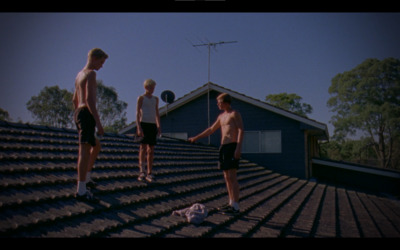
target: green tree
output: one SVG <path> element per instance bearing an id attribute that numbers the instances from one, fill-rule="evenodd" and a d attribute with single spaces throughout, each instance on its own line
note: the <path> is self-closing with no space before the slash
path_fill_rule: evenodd
<path id="1" fill-rule="evenodd" d="M 395 150 L 394 143 L 399 141 L 400 121 L 400 60 L 393 58 L 388 58 L 381 61 L 377 59 L 368 59 L 353 69 L 349 71 L 336 75 L 332 80 L 329 90 L 331 97 L 328 101 L 327 104 L 331 111 L 336 113 L 331 119 L 331 123 L 335 126 L 334 137 L 338 140 L 343 140 L 348 135 L 355 135 L 356 132 L 362 132 L 366 137 L 365 143 L 372 146 L 380 162 L 380 167 L 389 167 Z"/>
<path id="2" fill-rule="evenodd" d="M 73 123 L 71 119 L 73 114 L 72 93 L 64 89 L 60 89 L 58 86 L 48 87 L 46 86 L 39 94 L 38 96 L 33 96 L 27 103 L 27 109 L 31 112 L 35 122 L 41 125 L 52 126 L 61 128 L 64 127 L 72 127 Z"/>
<path id="3" fill-rule="evenodd" d="M 126 126 L 126 122 L 127 120 L 126 115 L 127 103 L 120 100 L 118 100 L 118 95 L 114 88 L 104 85 L 101 80 L 97 80 L 97 108 L 103 127 L 106 132 L 111 132 L 115 133 Z"/>
<path id="4" fill-rule="evenodd" d="M 0 121 L 11 121 L 11 119 L 9 115 L 8 111 L 4 110 L 1 108 L 0 109 Z"/>
<path id="5" fill-rule="evenodd" d="M 279 94 L 271 94 L 267 96 L 266 97 L 266 101 L 271 104 L 281 108 L 298 114 L 302 116 L 307 117 L 307 114 L 311 114 L 313 109 L 311 105 L 306 103 L 301 103 L 302 97 L 301 97 L 296 94 L 281 93 Z"/>
<path id="6" fill-rule="evenodd" d="M 75 127 L 73 116 L 74 110 L 72 101 L 73 93 L 66 90 L 62 90 L 57 86 L 52 87 L 46 87 L 40 92 L 38 96 L 34 96 L 28 101 L 27 106 L 28 110 L 31 111 L 36 123 L 43 125 L 58 127 Z M 105 132 L 116 132 L 126 126 L 126 113 L 127 103 L 118 100 L 118 95 L 114 88 L 106 86 L 98 79 L 97 92 L 97 109 L 100 116 Z"/>
<path id="7" fill-rule="evenodd" d="M 372 149 L 372 145 L 369 143 L 369 138 L 362 138 L 355 140 L 348 139 L 341 141 L 331 140 L 327 143 L 321 144 L 321 158 L 327 158 L 333 160 L 351 162 L 360 164 L 373 166 L 377 166 L 377 159 L 375 153 Z"/>

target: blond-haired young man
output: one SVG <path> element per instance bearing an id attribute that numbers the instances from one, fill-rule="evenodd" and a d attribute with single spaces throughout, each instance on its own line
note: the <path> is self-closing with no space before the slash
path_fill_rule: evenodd
<path id="1" fill-rule="evenodd" d="M 139 169 L 140 171 L 138 179 L 140 181 L 146 180 L 146 181 L 150 182 L 154 181 L 154 176 L 152 172 L 153 161 L 154 157 L 154 147 L 156 143 L 157 136 L 161 136 L 161 129 L 159 112 L 158 107 L 159 103 L 159 99 L 153 95 L 156 85 L 155 81 L 151 79 L 145 79 L 144 84 L 145 93 L 137 98 L 137 103 L 136 118 L 137 132 L 137 136 L 142 137 L 142 140 L 140 141 L 139 156 Z M 145 169 L 146 157 L 147 159 L 147 172 Z"/>
<path id="2" fill-rule="evenodd" d="M 103 65 L 108 56 L 105 52 L 98 48 L 95 48 L 89 51 L 86 64 L 82 70 L 77 74 L 75 82 L 75 89 L 73 97 L 73 102 L 75 110 L 74 115 L 74 120 L 76 124 L 79 136 L 79 148 L 77 168 L 78 175 L 76 197 L 78 200 L 89 201 L 96 201 L 92 193 L 87 190 L 86 185 L 90 178 L 92 168 L 101 148 L 99 140 L 95 137 L 95 130 L 97 127 L 97 134 L 101 136 L 104 132 L 96 107 L 96 92 L 97 88 L 96 73 Z"/>
<path id="3" fill-rule="evenodd" d="M 196 136 L 187 139 L 192 143 L 201 138 L 206 137 L 214 133 L 217 129 L 221 128 L 221 142 L 219 158 L 219 168 L 223 171 L 229 198 L 229 203 L 219 209 L 226 214 L 236 214 L 240 212 L 239 207 L 239 185 L 237 179 L 237 170 L 239 166 L 239 162 L 241 155 L 241 150 L 243 138 L 243 124 L 241 116 L 239 112 L 232 109 L 231 104 L 232 97 L 226 93 L 222 93 L 217 98 L 217 104 L 219 109 L 223 111 L 218 117 L 214 124 Z"/>

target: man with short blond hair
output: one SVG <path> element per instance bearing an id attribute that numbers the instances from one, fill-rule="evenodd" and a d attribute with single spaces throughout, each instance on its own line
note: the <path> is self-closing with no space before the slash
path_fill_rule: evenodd
<path id="1" fill-rule="evenodd" d="M 239 167 L 239 162 L 241 155 L 241 150 L 243 138 L 243 122 L 240 113 L 232 109 L 231 104 L 232 99 L 230 95 L 226 93 L 222 93 L 217 98 L 217 104 L 219 109 L 225 111 L 220 114 L 214 124 L 196 136 L 188 139 L 192 143 L 201 138 L 207 137 L 213 133 L 219 128 L 221 129 L 221 142 L 218 167 L 223 171 L 229 198 L 229 203 L 219 209 L 226 214 L 237 214 L 240 212 L 239 207 L 239 185 L 237 179 L 237 170 Z"/>
<path id="2" fill-rule="evenodd" d="M 96 201 L 91 192 L 87 190 L 86 185 L 91 173 L 94 163 L 100 151 L 100 142 L 96 137 L 95 130 L 97 127 L 97 135 L 102 136 L 104 132 L 96 107 L 96 92 L 97 88 L 96 73 L 103 65 L 108 56 L 105 52 L 98 48 L 95 48 L 89 51 L 86 65 L 84 67 L 77 75 L 75 81 L 75 89 L 73 97 L 74 111 L 74 120 L 76 124 L 79 136 L 79 149 L 77 167 L 78 176 L 77 185 L 76 197 L 78 200 L 89 201 Z"/>

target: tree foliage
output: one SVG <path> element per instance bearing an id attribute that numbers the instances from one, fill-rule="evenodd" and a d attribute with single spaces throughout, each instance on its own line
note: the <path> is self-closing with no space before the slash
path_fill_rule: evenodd
<path id="1" fill-rule="evenodd" d="M 306 103 L 301 103 L 302 97 L 301 97 L 296 94 L 281 93 L 279 94 L 271 94 L 267 96 L 266 97 L 266 101 L 269 103 L 281 108 L 298 114 L 302 116 L 307 117 L 307 114 L 311 114 L 313 109 L 311 105 Z"/>
<path id="2" fill-rule="evenodd" d="M 43 125 L 58 127 L 68 127 L 73 128 L 75 125 L 73 116 L 74 110 L 72 101 L 73 93 L 66 90 L 61 90 L 58 86 L 48 87 L 46 86 L 39 94 L 38 96 L 34 96 L 28 101 L 27 106 L 28 110 L 31 111 L 36 123 Z M 99 80 L 97 82 L 97 108 L 103 127 L 106 132 L 117 132 L 121 129 L 126 126 L 127 117 L 126 116 L 127 103 L 124 102 L 118 99 L 118 95 L 114 88 L 106 86 Z"/>
<path id="3" fill-rule="evenodd" d="M 0 121 L 10 121 L 11 119 L 9 115 L 8 111 L 4 110 L 1 108 L 0 109 Z"/>
<path id="4" fill-rule="evenodd" d="M 114 88 L 106 86 L 99 79 L 97 82 L 97 109 L 103 126 L 106 132 L 116 132 L 126 126 L 126 122 L 127 120 L 126 115 L 127 103 L 120 100 L 118 100 L 118 95 Z"/>
<path id="5" fill-rule="evenodd" d="M 340 142 L 336 140 L 331 140 L 327 143 L 321 144 L 321 158 L 327 158 L 333 160 L 351 162 L 364 165 L 375 166 L 379 165 L 376 155 L 368 138 L 360 138 L 362 139 L 355 140 L 347 139 Z"/>
<path id="6" fill-rule="evenodd" d="M 58 127 L 70 127 L 74 124 L 71 118 L 73 114 L 72 93 L 64 89 L 60 89 L 58 86 L 46 87 L 36 96 L 32 96 L 30 100 L 27 103 L 27 108 L 31 113 L 37 124 Z"/>
<path id="7" fill-rule="evenodd" d="M 400 60 L 392 58 L 388 58 L 381 61 L 377 59 L 368 59 L 353 69 L 349 71 L 336 75 L 332 80 L 329 90 L 331 97 L 328 101 L 327 104 L 331 111 L 336 113 L 331 119 L 331 123 L 335 126 L 334 137 L 338 140 L 342 140 L 348 135 L 353 135 L 360 130 L 368 139 L 365 143 L 372 145 L 375 152 L 380 162 L 380 167 L 389 167 L 396 149 L 394 146 L 399 141 L 400 131 Z"/>

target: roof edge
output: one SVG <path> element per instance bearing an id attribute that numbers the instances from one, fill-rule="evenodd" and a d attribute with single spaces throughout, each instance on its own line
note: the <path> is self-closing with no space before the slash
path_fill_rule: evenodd
<path id="1" fill-rule="evenodd" d="M 253 105 L 292 119 L 309 125 L 324 131 L 326 134 L 327 138 L 329 138 L 329 134 L 328 132 L 327 125 L 291 112 L 277 107 L 262 101 L 245 95 L 223 87 L 209 81 L 208 83 L 184 96 L 173 103 L 159 108 L 160 116 L 165 115 L 167 111 L 171 111 L 187 103 L 201 95 L 207 92 L 207 90 L 214 90 L 218 92 L 224 92 L 239 100 L 246 102 Z"/>
<path id="2" fill-rule="evenodd" d="M 211 82 L 207 82 L 207 83 L 178 99 L 172 103 L 159 108 L 159 112 L 160 116 L 166 115 L 168 111 L 169 112 L 180 107 L 202 95 L 206 93 L 210 90 L 212 90 L 223 93 L 224 92 L 229 94 L 234 98 L 253 105 L 266 110 L 273 112 L 286 117 L 306 124 L 316 128 L 320 130 L 324 131 L 327 139 L 329 138 L 329 134 L 328 129 L 326 124 L 310 119 L 286 110 L 277 107 L 270 104 L 254 98 L 247 96 L 243 94 L 221 86 Z M 128 131 L 136 126 L 136 121 L 130 125 L 119 132 L 120 133 L 124 133 Z"/>

